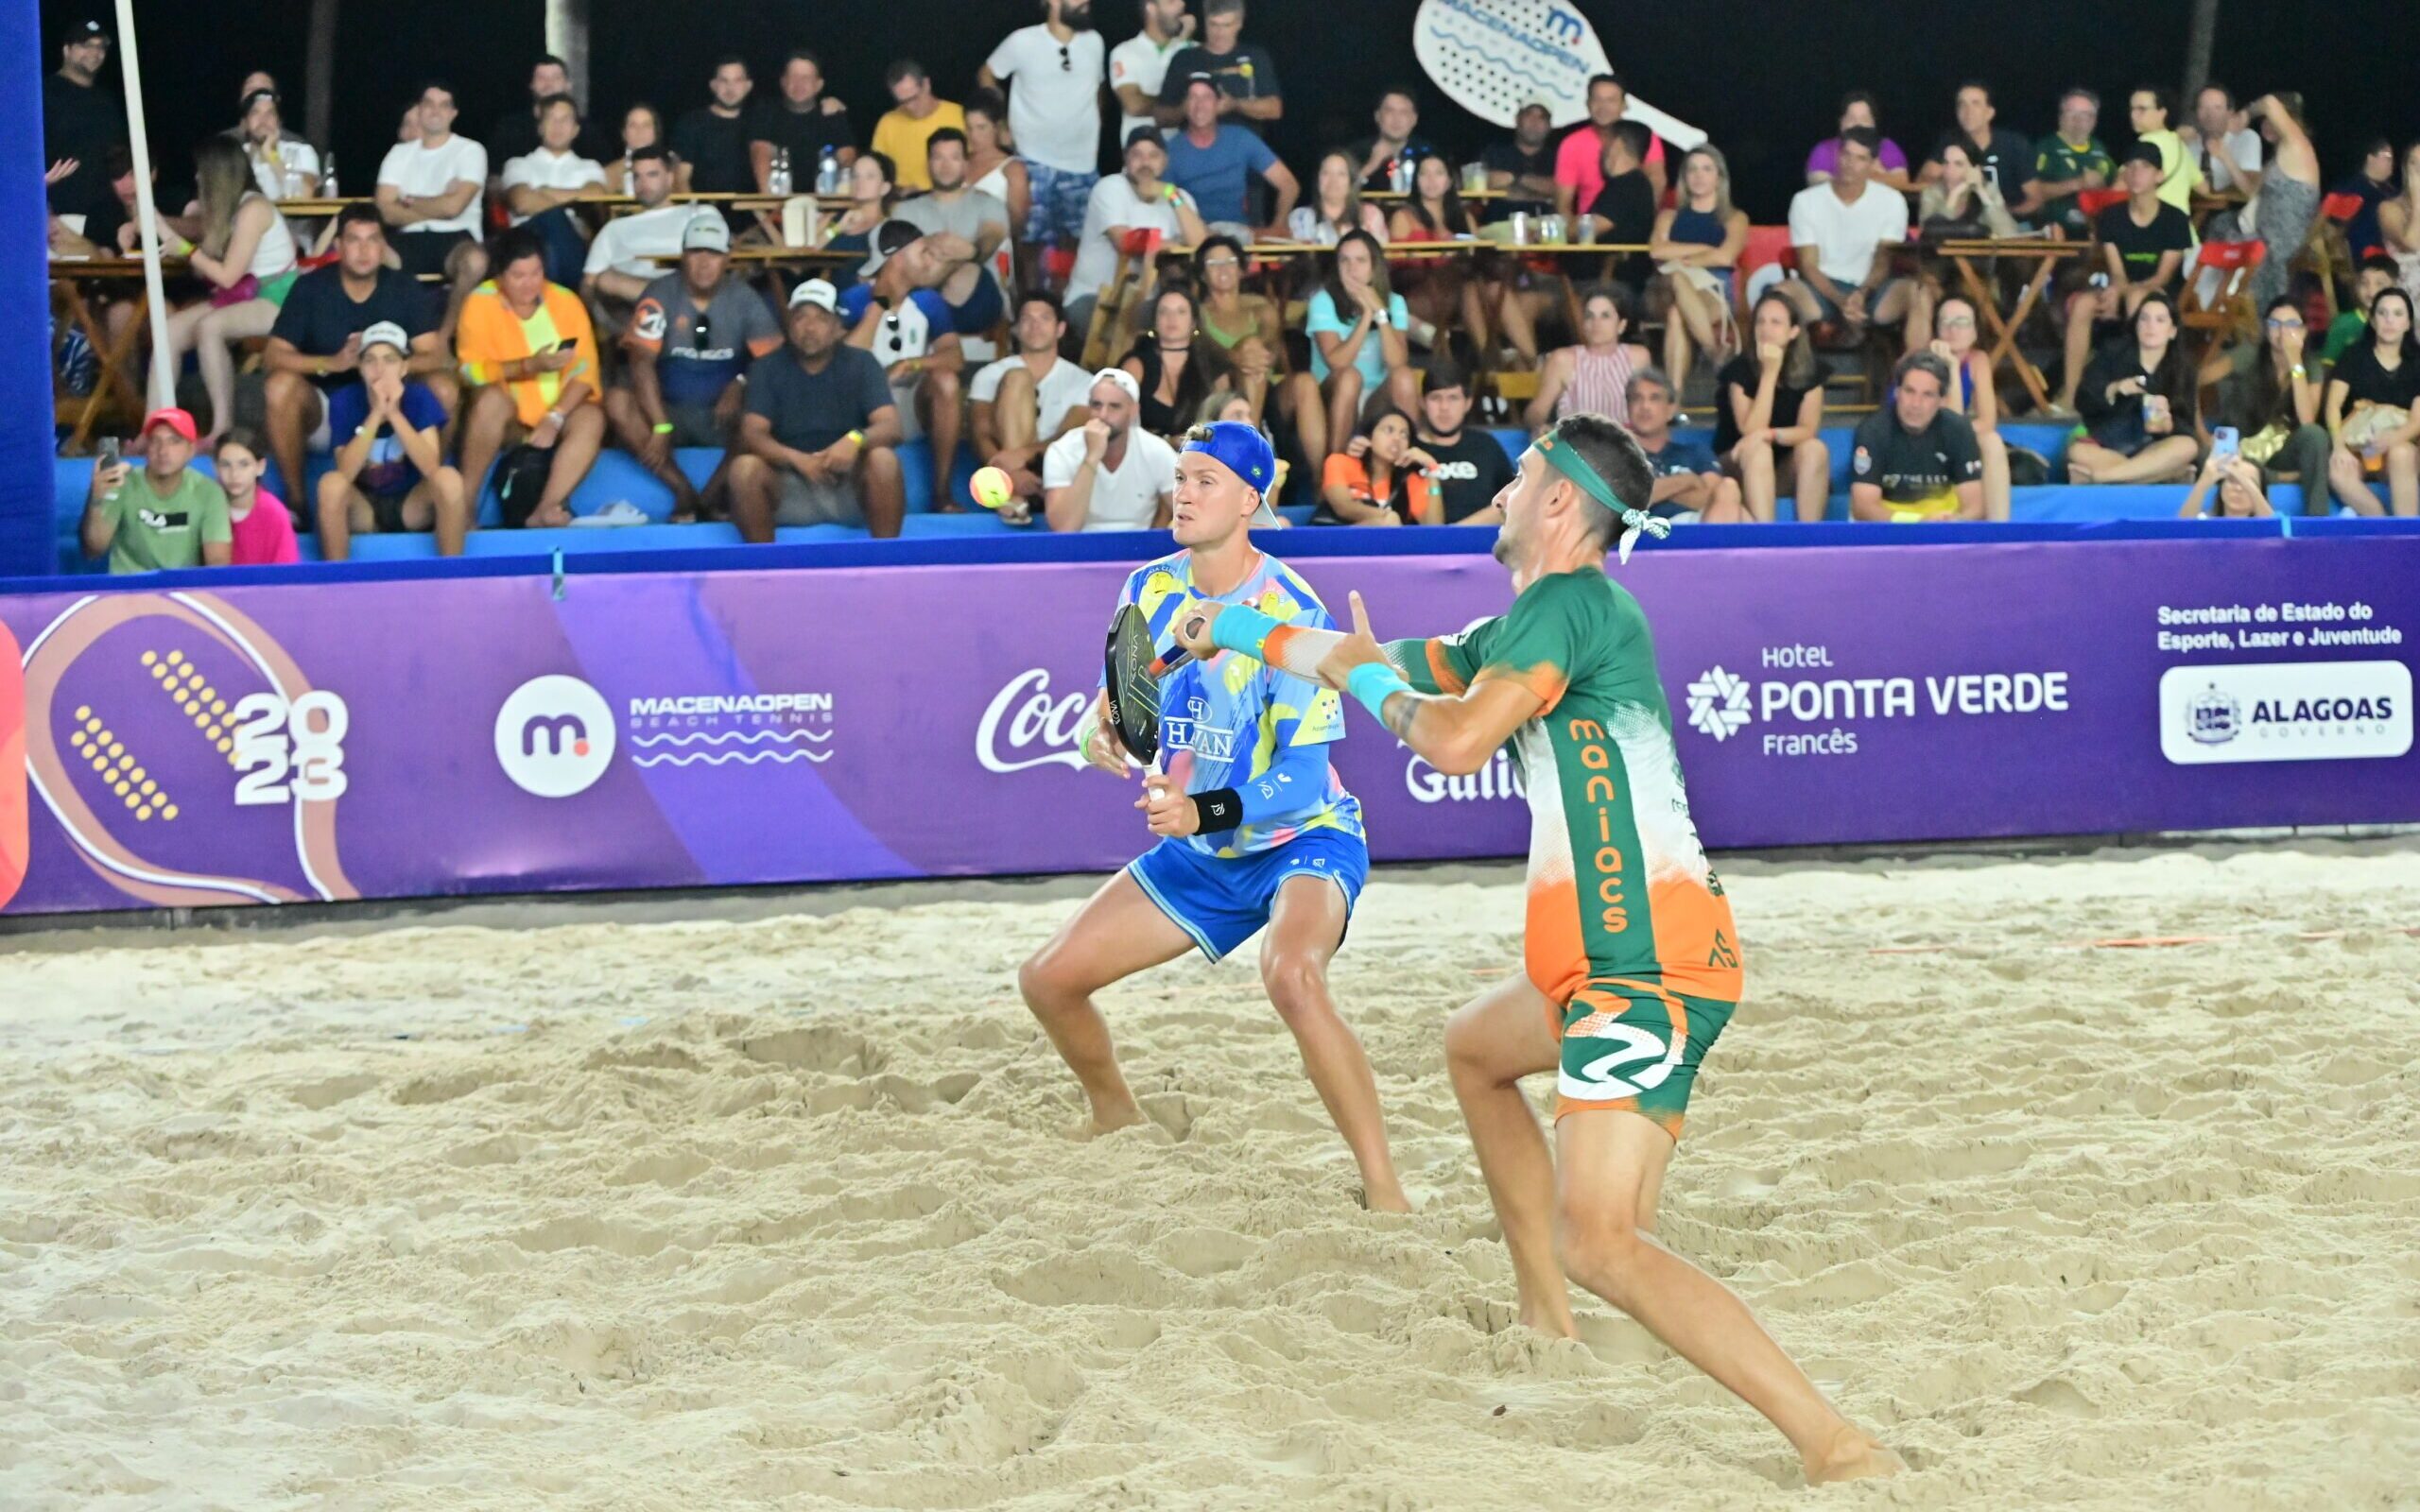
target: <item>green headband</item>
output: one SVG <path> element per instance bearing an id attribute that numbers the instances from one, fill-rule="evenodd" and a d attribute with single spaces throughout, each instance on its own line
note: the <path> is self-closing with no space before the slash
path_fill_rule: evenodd
<path id="1" fill-rule="evenodd" d="M 1559 433 L 1548 433 L 1534 443 L 1534 448 L 1545 461 L 1587 494 L 1617 516 L 1624 527 L 1617 547 L 1617 561 L 1624 564 L 1642 530 L 1661 540 L 1669 534 L 1669 524 L 1624 502 L 1576 448 L 1562 439 Z"/>

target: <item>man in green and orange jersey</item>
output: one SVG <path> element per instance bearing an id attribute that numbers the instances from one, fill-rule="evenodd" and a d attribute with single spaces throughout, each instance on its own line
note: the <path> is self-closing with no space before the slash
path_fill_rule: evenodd
<path id="1" fill-rule="evenodd" d="M 1450 636 L 1378 644 L 1357 593 L 1352 635 L 1278 626 L 1243 608 L 1202 606 L 1179 637 L 1199 655 L 1219 646 L 1319 678 L 1353 695 L 1415 752 L 1445 774 L 1475 773 L 1510 739 L 1515 746 L 1532 815 L 1523 972 L 1459 1010 L 1445 1031 L 1449 1066 L 1516 1272 L 1522 1321 L 1547 1332 L 1573 1335 L 1565 1276 L 1623 1310 L 1766 1416 L 1792 1440 L 1810 1482 L 1895 1473 L 1901 1462 L 1835 1410 L 1731 1291 L 1652 1238 L 1656 1206 L 1698 1066 L 1740 998 L 1741 955 L 1728 903 L 1692 824 L 1645 612 L 1604 571 L 1608 542 L 1659 526 L 1643 513 L 1653 478 L 1634 438 L 1607 420 L 1566 418 L 1528 452 L 1496 501 L 1506 517 L 1495 549 L 1517 589 L 1511 610 Z M 1522 1076 L 1559 1072 L 1553 1156 L 1522 1097 Z"/>

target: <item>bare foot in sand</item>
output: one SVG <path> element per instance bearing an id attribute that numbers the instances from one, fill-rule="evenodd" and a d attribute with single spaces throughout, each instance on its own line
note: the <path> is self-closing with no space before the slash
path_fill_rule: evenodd
<path id="1" fill-rule="evenodd" d="M 1837 1430 L 1822 1457 L 1803 1460 L 1803 1469 L 1810 1486 L 1893 1476 L 1904 1472 L 1909 1469 L 1900 1456 L 1853 1426 Z"/>
<path id="2" fill-rule="evenodd" d="M 1365 1180 L 1364 1197 L 1366 1210 L 1374 1212 L 1410 1213 L 1415 1211 L 1399 1184 L 1391 1183 L 1383 1187 L 1373 1185 Z"/>
<path id="3" fill-rule="evenodd" d="M 1516 1321 L 1521 1325 L 1551 1337 L 1577 1339 L 1579 1335 L 1566 1301 L 1560 1300 L 1552 1305 L 1523 1303 Z"/>
<path id="4" fill-rule="evenodd" d="M 1089 1118 L 1074 1131 L 1073 1137 L 1080 1141 L 1093 1140 L 1145 1121 L 1145 1115 L 1135 1103 L 1130 1100 L 1123 1104 L 1106 1108 L 1095 1108 Z"/>

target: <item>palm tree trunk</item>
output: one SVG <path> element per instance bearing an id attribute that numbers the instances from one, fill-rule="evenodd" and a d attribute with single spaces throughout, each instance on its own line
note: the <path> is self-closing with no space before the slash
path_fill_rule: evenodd
<path id="1" fill-rule="evenodd" d="M 2218 10 L 2218 0 L 2195 0 L 2187 49 L 2184 86 L 2179 98 L 2179 117 L 2189 117 L 2192 99 L 2206 83 L 2210 76 Z"/>
<path id="2" fill-rule="evenodd" d="M 304 139 L 325 152 L 332 148 L 332 100 L 338 5 L 338 0 L 312 0 L 308 25 L 305 67 L 305 115 Z"/>

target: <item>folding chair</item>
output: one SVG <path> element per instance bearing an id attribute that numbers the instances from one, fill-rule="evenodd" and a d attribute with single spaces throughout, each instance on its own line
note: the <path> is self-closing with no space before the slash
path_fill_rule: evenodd
<path id="1" fill-rule="evenodd" d="M 1734 295 L 1736 321 L 1743 333 L 1747 330 L 1754 301 L 1755 275 L 1765 267 L 1777 267 L 1784 278 L 1795 271 L 1795 256 L 1788 226 L 1752 226 L 1735 267 Z"/>
<path id="2" fill-rule="evenodd" d="M 1119 265 L 1110 283 L 1099 291 L 1083 345 L 1083 367 L 1096 370 L 1106 365 L 1111 338 L 1134 291 L 1150 279 L 1156 253 L 1164 238 L 1158 230 L 1146 228 L 1130 231 L 1122 245 Z"/>
<path id="3" fill-rule="evenodd" d="M 2356 273 L 2346 234 L 2350 220 L 2360 213 L 2363 202 L 2360 195 L 2346 192 L 2328 194 L 2323 199 L 2304 249 L 2319 276 L 2327 322 L 2332 322 L 2340 311 L 2340 279 L 2348 286 Z"/>
<path id="4" fill-rule="evenodd" d="M 2186 280 L 2179 310 L 2180 322 L 2186 330 L 2211 333 L 2209 340 L 2227 333 L 2249 337 L 2256 332 L 2259 315 L 2253 307 L 2249 293 L 2252 280 L 2265 259 L 2265 244 L 2259 241 L 2204 242 Z M 2202 269 L 2217 274 L 2216 292 L 2204 302 L 2200 287 Z"/>

